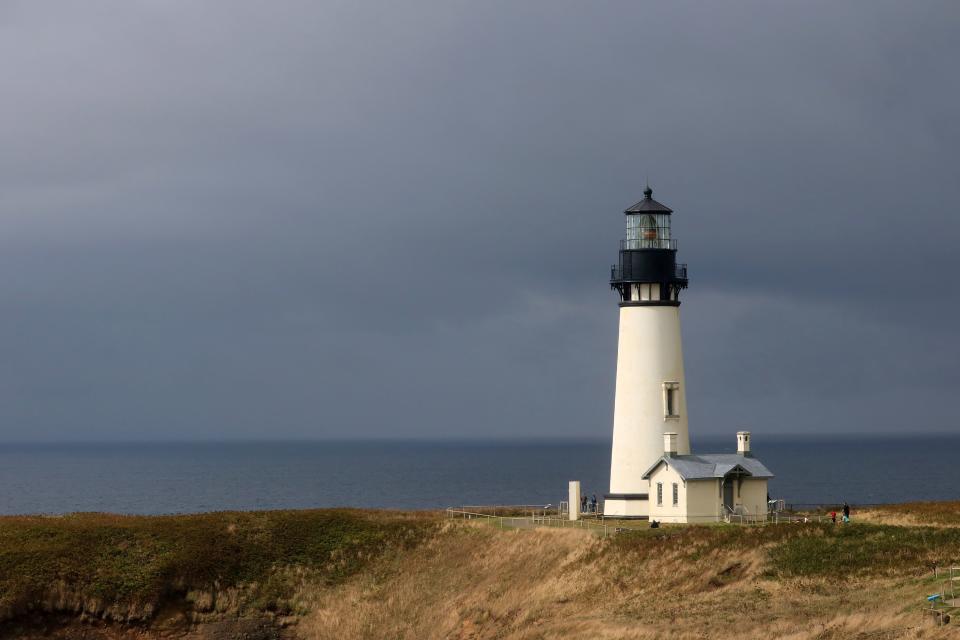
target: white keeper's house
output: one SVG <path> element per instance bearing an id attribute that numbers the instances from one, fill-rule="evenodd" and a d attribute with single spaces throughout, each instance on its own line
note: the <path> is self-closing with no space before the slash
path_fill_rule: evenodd
<path id="1" fill-rule="evenodd" d="M 682 455 L 677 453 L 677 433 L 664 433 L 664 453 L 642 476 L 649 484 L 649 519 L 667 523 L 715 522 L 727 519 L 732 515 L 747 519 L 762 519 L 766 514 L 768 499 L 768 480 L 774 476 L 750 451 L 750 432 L 737 432 L 737 454 L 718 454 Z"/>

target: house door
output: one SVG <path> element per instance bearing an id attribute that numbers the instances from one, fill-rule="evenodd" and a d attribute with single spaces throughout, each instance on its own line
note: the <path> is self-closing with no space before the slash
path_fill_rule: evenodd
<path id="1" fill-rule="evenodd" d="M 733 510 L 734 506 L 734 479 L 732 476 L 728 476 L 724 479 L 723 488 L 723 502 L 728 512 Z"/>

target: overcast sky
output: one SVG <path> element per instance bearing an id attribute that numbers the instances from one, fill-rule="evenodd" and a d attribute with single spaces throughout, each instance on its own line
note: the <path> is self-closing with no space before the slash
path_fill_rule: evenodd
<path id="1" fill-rule="evenodd" d="M 675 209 L 673 229 L 691 278 L 681 306 L 691 434 L 713 436 L 746 427 L 757 433 L 956 431 L 960 362 L 960 218 L 960 6 L 955 2 L 744 3 L 532 2 L 104 1 L 48 2 L 2 0 L 0 15 L 0 440 L 15 441 L 390 437 L 610 437 L 619 308 L 607 281 L 624 229 L 623 209 L 640 199 L 647 175 L 657 199 Z"/>

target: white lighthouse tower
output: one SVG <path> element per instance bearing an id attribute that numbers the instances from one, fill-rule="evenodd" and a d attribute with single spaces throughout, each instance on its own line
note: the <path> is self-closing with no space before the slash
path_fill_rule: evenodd
<path id="1" fill-rule="evenodd" d="M 671 235 L 671 209 L 653 199 L 649 185 L 644 192 L 644 199 L 626 210 L 626 238 L 621 240 L 618 264 L 612 266 L 610 285 L 620 294 L 619 333 L 611 467 L 610 493 L 605 494 L 604 515 L 623 517 L 648 517 L 648 481 L 642 477 L 650 466 L 664 454 L 664 433 L 675 433 L 675 453 L 690 454 L 679 314 L 679 292 L 688 285 L 686 265 L 676 263 L 677 242 Z"/>

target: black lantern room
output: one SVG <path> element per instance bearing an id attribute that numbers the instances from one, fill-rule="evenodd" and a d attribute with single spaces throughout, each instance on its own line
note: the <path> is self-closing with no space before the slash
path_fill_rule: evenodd
<path id="1" fill-rule="evenodd" d="M 678 264 L 676 260 L 677 242 L 671 236 L 671 218 L 672 210 L 652 198 L 652 189 L 648 186 L 644 192 L 644 199 L 626 210 L 627 224 L 626 238 L 620 242 L 619 263 L 612 266 L 610 285 L 619 292 L 622 306 L 679 306 L 679 291 L 688 285 L 686 264 Z"/>

